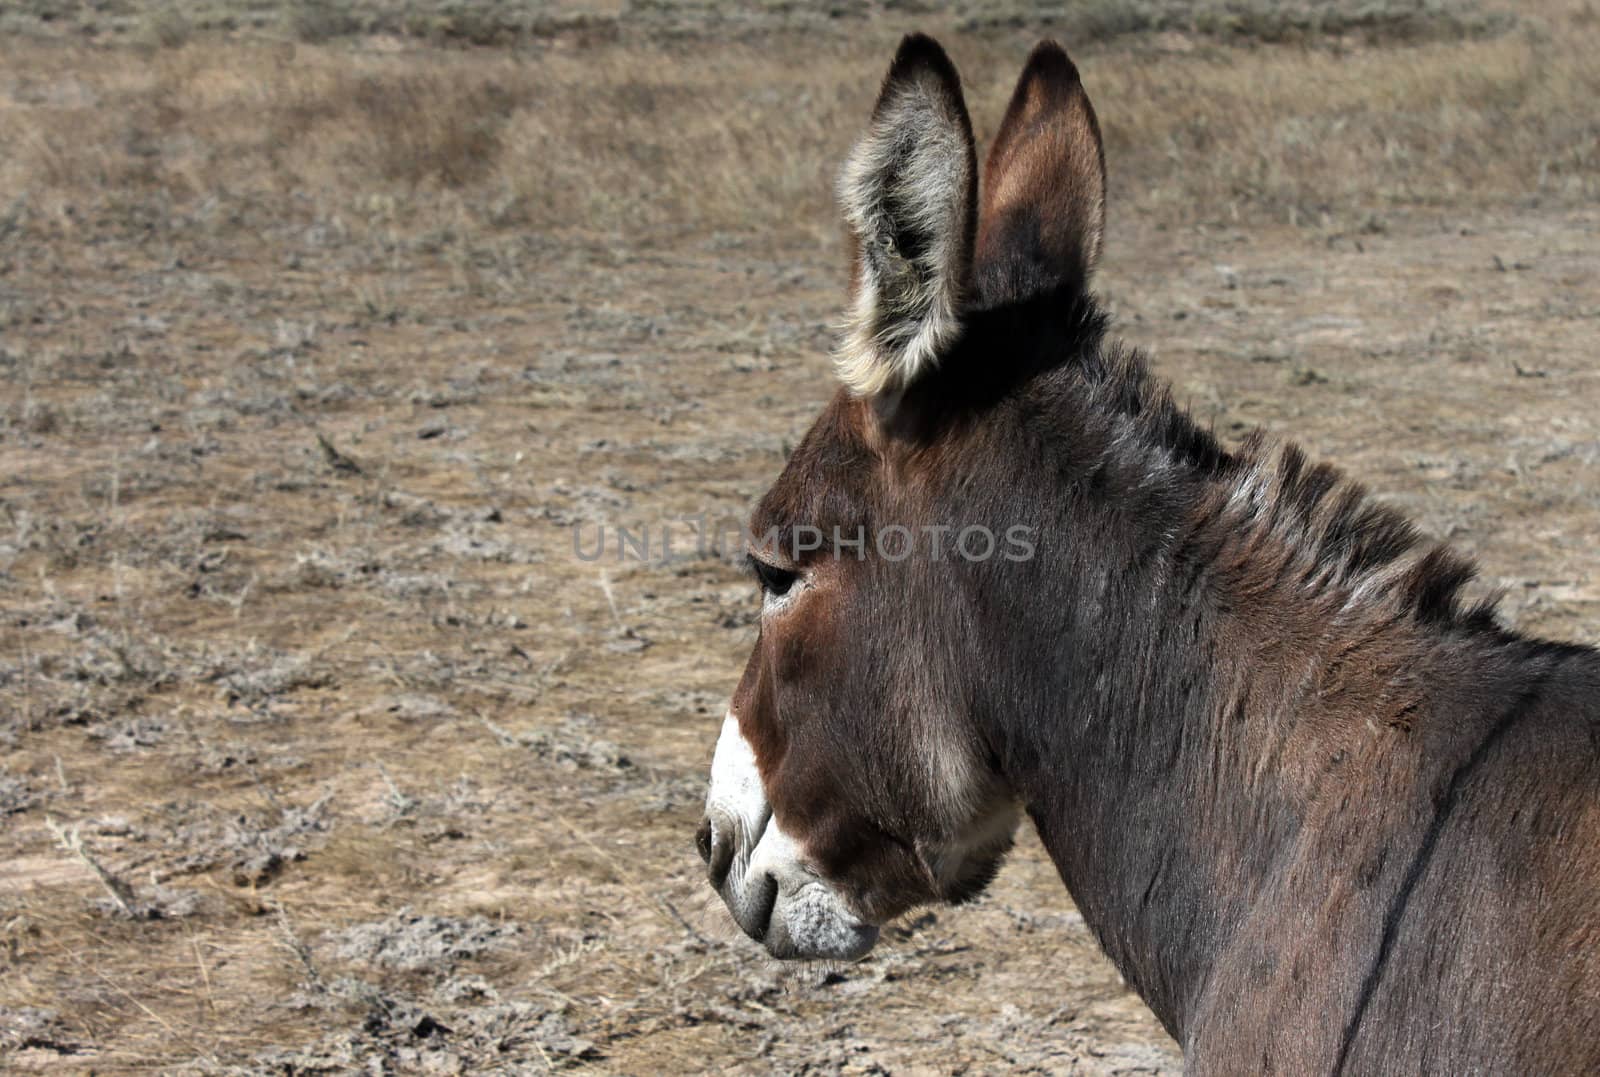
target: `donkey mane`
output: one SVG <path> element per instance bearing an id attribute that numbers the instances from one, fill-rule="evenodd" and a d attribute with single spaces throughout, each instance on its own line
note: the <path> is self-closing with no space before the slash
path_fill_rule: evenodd
<path id="1" fill-rule="evenodd" d="M 1242 563 L 1247 556 L 1256 572 L 1275 561 L 1261 552 L 1262 545 L 1279 544 L 1288 554 L 1277 566 L 1279 578 L 1291 578 L 1308 593 L 1342 596 L 1346 608 L 1362 605 L 1386 606 L 1423 624 L 1503 634 L 1496 618 L 1497 592 L 1471 605 L 1463 605 L 1462 591 L 1477 575 L 1476 565 L 1441 542 L 1425 538 L 1402 513 L 1373 500 L 1365 486 L 1326 463 L 1311 463 L 1296 443 L 1271 441 L 1258 429 L 1245 440 L 1224 495 L 1207 503 L 1220 527 L 1219 546 L 1236 546 Z"/>
<path id="2" fill-rule="evenodd" d="M 1157 497 L 1186 514 L 1186 557 L 1197 569 L 1227 572 L 1248 591 L 1292 585 L 1305 597 L 1322 598 L 1331 611 L 1378 611 L 1406 616 L 1420 624 L 1510 636 L 1495 618 L 1499 591 L 1468 605 L 1461 592 L 1477 575 L 1477 565 L 1442 542 L 1427 538 L 1400 512 L 1373 499 L 1366 486 L 1327 463 L 1314 463 L 1295 442 L 1270 437 L 1257 427 L 1231 452 L 1174 399 L 1169 383 L 1153 373 L 1143 352 L 1106 339 L 1108 318 L 1091 296 L 1062 290 L 1042 299 L 981 310 L 973 316 L 975 336 L 1007 331 L 1010 324 L 1052 324 L 1059 334 L 1054 347 L 1007 387 L 1031 412 L 1045 406 L 1069 412 L 1067 416 L 1037 416 L 1053 426 L 1068 417 L 1075 434 L 1105 447 L 1106 458 L 1097 471 L 1138 472 Z M 986 397 L 959 368 L 939 371 L 929 388 L 946 399 L 970 401 Z M 1051 381 L 1060 387 L 1054 392 L 1036 392 Z"/>

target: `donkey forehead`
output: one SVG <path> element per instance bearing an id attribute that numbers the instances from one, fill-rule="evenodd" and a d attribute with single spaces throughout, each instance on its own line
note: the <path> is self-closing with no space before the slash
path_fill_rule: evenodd
<path id="1" fill-rule="evenodd" d="M 833 398 L 792 453 L 783 470 L 756 507 L 751 520 L 751 532 L 758 540 L 775 533 L 784 546 L 792 529 L 802 526 L 827 527 L 860 524 L 869 513 L 879 456 L 871 446 L 866 402 L 851 398 L 841 391 Z"/>

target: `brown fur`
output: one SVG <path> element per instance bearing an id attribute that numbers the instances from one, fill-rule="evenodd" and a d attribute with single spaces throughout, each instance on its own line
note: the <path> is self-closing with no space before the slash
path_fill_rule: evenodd
<path id="1" fill-rule="evenodd" d="M 1103 947 L 1180 1043 L 1192 1072 L 1592 1072 L 1600 1067 L 1600 1041 L 1589 1028 L 1600 990 L 1600 654 L 1525 637 L 1498 626 L 1491 605 L 1458 600 L 1472 567 L 1300 450 L 1255 437 L 1229 452 L 1178 408 L 1138 356 L 1109 345 L 1086 280 L 1099 248 L 1098 132 L 1072 65 L 1052 46 L 1035 50 L 989 158 L 971 297 L 960 336 L 932 371 L 889 401 L 835 396 L 755 512 L 754 532 L 1028 525 L 1038 538 L 1035 557 L 1015 562 L 920 556 L 901 561 L 827 548 L 794 558 L 778 543 L 754 552 L 806 577 L 808 588 L 784 616 L 764 624 L 734 702 L 774 811 L 800 834 L 817 870 L 874 923 L 921 902 L 971 897 L 996 869 L 1001 846 L 986 840 L 951 871 L 944 860 L 1013 800 L 1022 803 Z M 930 780 L 930 749 L 953 760 L 945 778 Z"/>

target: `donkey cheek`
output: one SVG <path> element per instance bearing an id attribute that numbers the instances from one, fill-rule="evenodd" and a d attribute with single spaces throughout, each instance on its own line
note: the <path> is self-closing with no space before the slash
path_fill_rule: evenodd
<path id="1" fill-rule="evenodd" d="M 804 676 L 820 665 L 822 655 L 833 641 L 831 619 L 824 603 L 816 602 L 808 605 L 806 623 L 783 633 L 775 642 L 773 654 L 775 672 L 780 680 L 791 682 Z"/>

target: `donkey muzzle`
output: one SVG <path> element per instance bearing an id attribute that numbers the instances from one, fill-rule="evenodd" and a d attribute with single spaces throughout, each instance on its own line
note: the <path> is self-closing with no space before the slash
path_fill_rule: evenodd
<path id="1" fill-rule="evenodd" d="M 854 914 L 836 888 L 807 866 L 802 846 L 781 827 L 771 810 L 762 787 L 753 751 L 740 732 L 732 713 L 725 720 L 714 759 L 706 812 L 695 841 L 707 868 L 709 880 L 743 931 L 780 959 L 852 960 L 866 954 L 876 942 L 880 931 Z"/>

